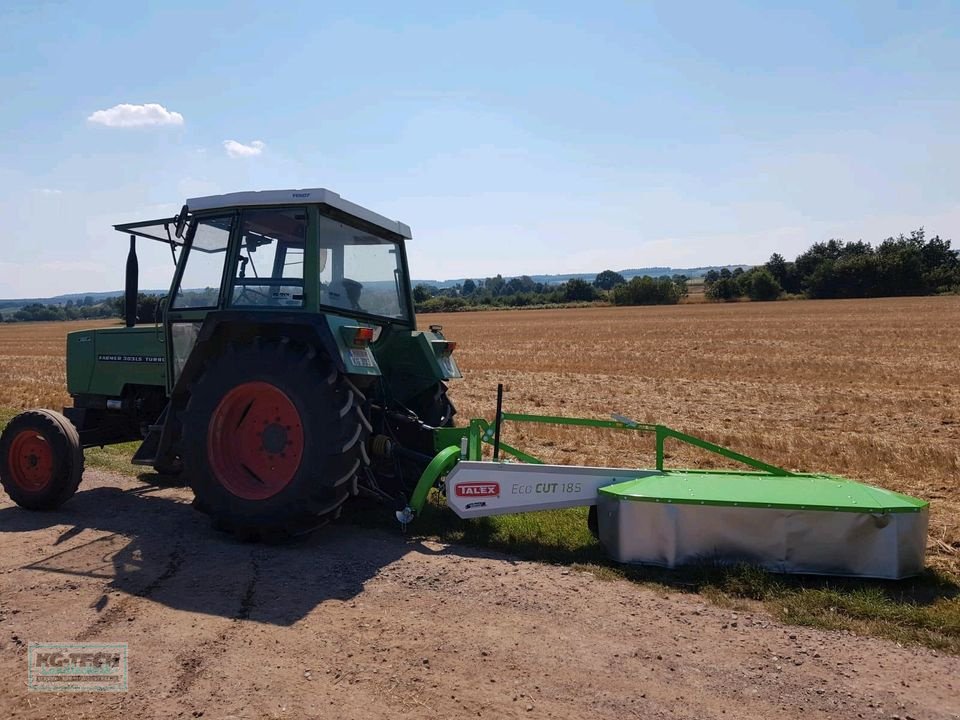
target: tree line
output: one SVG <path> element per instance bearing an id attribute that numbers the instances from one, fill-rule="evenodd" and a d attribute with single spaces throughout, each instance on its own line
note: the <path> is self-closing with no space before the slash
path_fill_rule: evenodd
<path id="1" fill-rule="evenodd" d="M 597 275 L 592 283 L 576 277 L 561 284 L 548 284 L 537 282 L 527 275 L 506 279 L 499 275 L 482 279 L 468 279 L 461 283 L 444 288 L 419 283 L 413 290 L 415 308 L 418 313 L 447 312 L 472 308 L 495 307 L 527 307 L 602 302 L 625 305 L 640 304 L 675 304 L 688 293 L 687 276 L 653 278 L 646 276 L 633 278 L 629 282 L 620 274 L 611 270 L 605 270 Z"/>
<path id="2" fill-rule="evenodd" d="M 125 300 L 123 296 L 114 297 L 96 303 L 92 297 L 88 296 L 80 301 L 68 300 L 64 304 L 48 305 L 40 303 L 31 303 L 11 312 L 0 313 L 0 321 L 8 323 L 38 321 L 58 321 L 101 318 L 122 317 L 125 311 Z M 157 308 L 162 296 L 139 293 L 138 298 L 138 322 L 155 322 Z"/>
<path id="3" fill-rule="evenodd" d="M 766 264 L 747 269 L 710 270 L 704 277 L 705 297 L 712 301 L 734 301 L 746 297 L 754 301 L 774 300 L 784 296 L 816 298 L 853 298 L 960 293 L 960 251 L 951 248 L 951 241 L 935 236 L 928 240 L 923 227 L 906 235 L 887 238 L 875 246 L 862 241 L 849 242 L 837 239 L 816 243 L 791 262 L 775 252 Z M 619 273 L 608 269 L 598 274 L 591 283 L 577 277 L 561 284 L 540 283 L 525 275 L 506 279 L 499 275 L 477 280 L 469 279 L 445 289 L 420 283 L 413 290 L 415 308 L 418 313 L 447 312 L 476 307 L 530 307 L 600 302 L 621 305 L 675 304 L 688 295 L 688 277 L 679 275 L 657 277 L 637 276 L 628 281 Z M 124 313 L 124 296 L 97 302 L 91 296 L 57 305 L 34 303 L 0 315 L 4 322 L 122 317 Z M 138 295 L 138 322 L 155 322 L 160 295 Z"/>
<path id="4" fill-rule="evenodd" d="M 754 300 L 773 300 L 784 294 L 813 298 L 860 298 L 935 294 L 960 292 L 960 252 L 951 248 L 951 241 L 935 236 L 927 240 L 925 230 L 921 228 L 906 235 L 886 238 L 875 247 L 865 241 L 847 242 L 837 239 L 816 243 L 790 263 L 775 252 L 767 263 L 743 272 L 711 271 L 705 277 L 706 296 L 711 300 L 730 301 L 746 296 Z"/>

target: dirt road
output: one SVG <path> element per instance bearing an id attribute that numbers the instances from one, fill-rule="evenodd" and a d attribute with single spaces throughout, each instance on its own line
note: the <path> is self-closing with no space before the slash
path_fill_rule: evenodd
<path id="1" fill-rule="evenodd" d="M 291 546 L 246 545 L 219 536 L 189 505 L 189 491 L 148 487 L 133 479 L 88 470 L 81 492 L 58 513 L 41 514 L 21 512 L 3 495 L 0 516 L 0 717 L 408 718 L 465 717 L 518 718 L 960 718 L 960 660 L 925 649 L 899 647 L 890 642 L 780 625 L 761 612 L 731 612 L 694 595 L 666 594 L 629 583 L 603 581 L 585 573 L 469 549 L 417 542 L 391 533 L 339 526 Z M 128 642 L 130 687 L 127 693 L 52 694 L 27 691 L 26 653 L 30 641 Z"/>

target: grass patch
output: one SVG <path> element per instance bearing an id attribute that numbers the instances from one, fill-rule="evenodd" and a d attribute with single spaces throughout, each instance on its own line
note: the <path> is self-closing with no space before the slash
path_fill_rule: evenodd
<path id="1" fill-rule="evenodd" d="M 139 466 L 134 466 L 130 462 L 140 443 L 136 442 L 131 442 L 122 444 L 106 446 L 101 448 L 90 448 L 85 451 L 85 461 L 86 467 L 101 469 L 123 474 L 135 476 L 150 470 Z"/>
<path id="2" fill-rule="evenodd" d="M 502 551 L 528 560 L 565 565 L 588 571 L 605 580 L 624 579 L 678 592 L 696 592 L 720 606 L 742 609 L 757 603 L 784 623 L 828 629 L 845 629 L 864 635 L 883 637 L 906 644 L 917 644 L 960 655 L 960 586 L 952 575 L 929 569 L 917 578 L 901 581 L 879 581 L 775 575 L 751 566 L 701 566 L 672 571 L 657 568 L 619 565 L 609 560 L 604 551 L 587 529 L 585 507 L 460 521 L 445 505 L 435 491 L 420 518 L 409 528 L 417 537 L 434 538 L 444 542 Z M 87 466 L 135 476 L 143 470 L 129 463 L 137 442 L 86 450 Z M 392 514 L 380 505 L 356 501 L 346 506 L 343 521 L 369 527 L 396 529 Z M 0 409 L 0 429 L 16 414 L 13 410 Z"/>
<path id="3" fill-rule="evenodd" d="M 930 568 L 916 578 L 899 581 L 885 581 L 772 574 L 756 567 L 705 565 L 672 570 L 651 567 L 618 565 L 609 559 L 603 549 L 586 528 L 586 508 L 461 520 L 444 506 L 435 492 L 421 517 L 410 527 L 417 535 L 449 542 L 500 550 L 529 560 L 569 565 L 592 572 L 601 579 L 624 579 L 675 591 L 699 593 L 719 605 L 739 609 L 758 603 L 784 623 L 828 629 L 844 629 L 863 635 L 884 637 L 905 644 L 918 644 L 960 655 L 960 585 L 954 576 Z M 375 524 L 369 518 L 377 513 L 371 508 L 359 522 L 364 525 Z"/>

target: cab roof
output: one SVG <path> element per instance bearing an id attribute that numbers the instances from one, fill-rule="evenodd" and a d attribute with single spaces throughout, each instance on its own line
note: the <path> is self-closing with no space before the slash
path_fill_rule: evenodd
<path id="1" fill-rule="evenodd" d="M 412 237 L 410 227 L 404 223 L 392 220 L 359 205 L 342 198 L 339 194 L 324 188 L 246 191 L 186 199 L 186 206 L 190 213 L 226 208 L 245 206 L 291 205 L 323 204 L 399 235 L 408 240 Z"/>

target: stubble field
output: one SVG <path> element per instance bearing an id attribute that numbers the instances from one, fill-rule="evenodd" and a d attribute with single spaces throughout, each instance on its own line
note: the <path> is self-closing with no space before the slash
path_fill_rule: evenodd
<path id="1" fill-rule="evenodd" d="M 431 316 L 458 345 L 456 354 L 467 378 L 452 391 L 460 412 L 467 416 L 493 417 L 497 381 L 506 383 L 506 410 L 603 418 L 614 412 L 637 420 L 663 423 L 789 469 L 837 473 L 929 499 L 931 503 L 931 559 L 956 569 L 956 549 L 960 544 L 960 373 L 960 297 L 827 301 L 483 313 Z M 651 460 L 649 444 L 639 444 L 633 433 L 590 438 L 564 429 L 524 440 L 552 462 L 629 465 Z M 681 466 L 716 465 L 711 456 L 668 447 L 668 462 Z"/>
<path id="2" fill-rule="evenodd" d="M 663 423 L 790 469 L 838 473 L 923 497 L 931 502 L 929 557 L 934 565 L 956 572 L 960 545 L 960 387 L 960 297 L 937 297 L 876 300 L 678 305 L 669 307 L 605 308 L 483 312 L 422 316 L 421 324 L 442 324 L 446 335 L 457 342 L 456 356 L 466 378 L 450 384 L 460 418 L 493 417 L 497 382 L 505 384 L 505 408 L 509 411 L 605 418 L 615 413 L 641 421 Z M 65 392 L 64 335 L 69 331 L 98 322 L 0 325 L 0 409 L 13 410 L 34 406 L 59 408 L 70 401 Z M 638 466 L 652 464 L 652 443 L 632 433 L 595 433 L 563 429 L 517 428 L 507 428 L 504 437 L 554 463 Z M 668 447 L 667 462 L 680 466 L 716 466 L 716 458 L 682 446 Z"/>
<path id="3" fill-rule="evenodd" d="M 823 718 L 905 717 L 956 718 L 960 618 L 957 549 L 960 544 L 960 391 L 958 387 L 960 298 L 942 298 L 467 313 L 421 318 L 454 338 L 465 379 L 450 384 L 461 418 L 493 416 L 497 382 L 504 382 L 506 410 L 605 418 L 612 413 L 673 426 L 788 468 L 842 473 L 930 499 L 929 571 L 914 580 L 887 583 L 778 577 L 746 568 L 672 570 L 613 567 L 586 529 L 584 508 L 462 522 L 431 505 L 406 535 L 385 524 L 383 508 L 355 504 L 342 521 L 296 543 L 270 546 L 238 542 L 217 532 L 190 505 L 192 493 L 129 466 L 130 446 L 87 450 L 87 469 L 79 493 L 55 513 L 25 513 L 0 494 L 0 701 L 1 717 L 196 717 L 283 718 L 478 717 Z M 65 405 L 64 334 L 91 324 L 0 325 L 0 426 L 20 407 Z M 129 691 L 96 695 L 30 692 L 26 676 L 28 641 L 126 642 L 130 650 Z M 521 432 L 507 426 L 504 439 L 555 463 L 652 464 L 651 444 L 634 433 L 588 433 L 552 428 Z M 668 464 L 713 465 L 711 457 L 668 446 Z"/>

